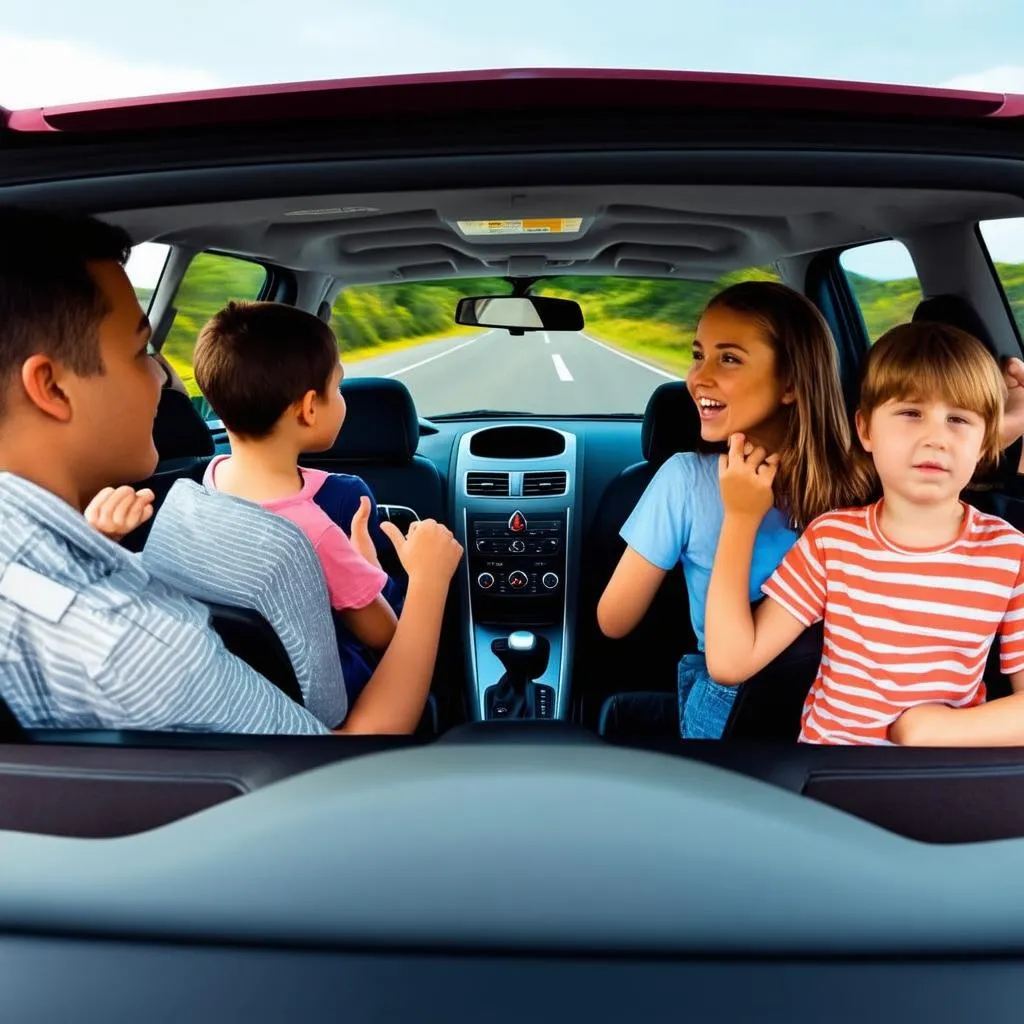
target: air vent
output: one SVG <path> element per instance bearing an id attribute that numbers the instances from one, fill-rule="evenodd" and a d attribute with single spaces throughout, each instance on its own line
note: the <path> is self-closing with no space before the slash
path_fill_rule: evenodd
<path id="1" fill-rule="evenodd" d="M 566 493 L 567 475 L 565 471 L 556 471 L 552 472 L 524 472 L 522 494 L 524 496 L 562 495 Z"/>
<path id="2" fill-rule="evenodd" d="M 509 496 L 509 474 L 505 472 L 490 473 L 486 472 L 468 472 L 466 479 L 466 494 L 472 496 L 484 496 L 505 497 Z"/>

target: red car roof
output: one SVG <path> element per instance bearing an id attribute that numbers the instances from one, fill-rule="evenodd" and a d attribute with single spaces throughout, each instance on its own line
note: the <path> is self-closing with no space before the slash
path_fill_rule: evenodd
<path id="1" fill-rule="evenodd" d="M 994 93 L 842 81 L 715 73 L 595 69 L 512 69 L 365 78 L 268 85 L 106 101 L 14 111 L 0 109 L 6 129 L 22 132 L 95 132 L 237 124 L 279 120 L 453 113 L 489 110 L 541 109 L 608 110 L 667 108 L 757 110 L 909 117 L 980 118 L 1024 115 L 1024 97 Z"/>

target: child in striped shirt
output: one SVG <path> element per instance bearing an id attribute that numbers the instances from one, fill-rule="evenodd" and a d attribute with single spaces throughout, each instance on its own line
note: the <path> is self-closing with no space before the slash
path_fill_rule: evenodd
<path id="1" fill-rule="evenodd" d="M 974 337 L 943 324 L 917 323 L 898 326 L 880 338 L 869 354 L 856 419 L 857 433 L 881 483 L 883 497 L 871 506 L 833 511 L 814 519 L 762 589 L 767 598 L 752 612 L 747 595 L 753 544 L 760 521 L 773 504 L 772 484 L 779 461 L 735 434 L 720 461 L 720 485 L 725 515 L 708 593 L 706 640 L 709 671 L 720 683 L 739 684 L 757 672 L 814 623 L 823 619 L 824 643 L 820 667 L 803 709 L 800 740 L 819 744 L 987 745 L 1024 743 L 1024 536 L 1003 520 L 980 512 L 959 497 L 976 472 L 997 460 L 1005 387 L 994 359 Z M 984 668 L 995 636 L 1000 636 L 1000 668 L 1010 677 L 1016 699 L 985 705 Z"/>

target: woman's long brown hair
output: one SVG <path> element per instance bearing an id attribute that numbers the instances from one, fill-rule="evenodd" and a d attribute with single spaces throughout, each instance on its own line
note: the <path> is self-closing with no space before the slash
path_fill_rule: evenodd
<path id="1" fill-rule="evenodd" d="M 833 509 L 866 504 L 872 497 L 874 481 L 869 469 L 853 458 L 850 427 L 840 382 L 837 350 L 831 331 L 818 309 L 802 294 L 778 282 L 750 281 L 732 285 L 712 298 L 707 308 L 723 307 L 756 320 L 775 352 L 777 376 L 783 387 L 794 391 L 795 403 L 783 407 L 787 418 L 775 485 L 776 501 L 802 531 L 816 516 Z"/>

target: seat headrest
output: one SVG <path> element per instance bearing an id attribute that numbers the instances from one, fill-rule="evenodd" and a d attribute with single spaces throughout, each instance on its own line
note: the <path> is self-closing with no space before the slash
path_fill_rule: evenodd
<path id="1" fill-rule="evenodd" d="M 188 397 L 177 390 L 166 388 L 162 391 L 153 427 L 154 444 L 161 462 L 184 457 L 205 457 L 214 454 L 215 446 L 208 427 Z"/>
<path id="2" fill-rule="evenodd" d="M 700 420 L 695 403 L 687 392 L 685 381 L 671 381 L 660 386 L 653 392 L 646 407 L 641 434 L 642 453 L 645 460 L 657 467 L 678 452 L 697 451 L 700 441 Z"/>
<path id="3" fill-rule="evenodd" d="M 404 384 L 396 380 L 384 378 L 353 378 L 344 380 L 340 390 L 347 404 L 346 418 L 335 444 L 328 451 L 317 455 L 321 459 L 397 462 L 411 462 L 419 444 L 419 419 L 411 394 Z"/>
<path id="4" fill-rule="evenodd" d="M 982 342 L 989 351 L 998 357 L 998 350 L 984 322 L 971 304 L 960 296 L 953 294 L 941 294 L 923 300 L 917 307 L 912 318 L 913 322 L 932 322 L 958 328 L 972 335 Z"/>

